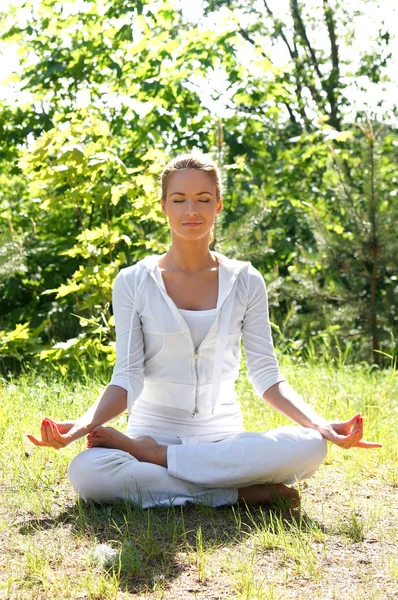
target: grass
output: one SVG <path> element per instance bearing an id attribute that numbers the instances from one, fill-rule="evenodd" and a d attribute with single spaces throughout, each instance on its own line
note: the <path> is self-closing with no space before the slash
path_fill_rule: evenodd
<path id="1" fill-rule="evenodd" d="M 394 371 L 375 371 L 366 366 L 296 365 L 286 362 L 281 366 L 289 382 L 327 418 L 347 418 L 359 410 L 364 415 L 366 439 L 382 441 L 384 445 L 380 450 L 343 450 L 329 445 L 328 457 L 315 477 L 301 484 L 303 510 L 296 515 L 283 508 L 271 510 L 261 507 L 224 507 L 213 509 L 202 506 L 160 508 L 145 510 L 126 504 L 107 506 L 79 502 L 69 484 L 66 474 L 68 462 L 86 445 L 83 439 L 60 451 L 32 447 L 23 432 L 36 432 L 44 415 L 60 419 L 77 416 L 96 398 L 101 389 L 100 384 L 76 381 L 73 385 L 61 380 L 26 376 L 0 386 L 0 598 L 58 600 L 82 599 L 99 600 L 137 598 L 271 600 L 285 598 L 384 600 L 397 598 L 398 576 L 397 526 L 398 522 L 398 426 L 397 381 Z M 288 423 L 283 416 L 263 404 L 254 394 L 243 369 L 237 386 L 246 429 L 260 431 Z M 113 424 L 123 430 L 127 419 L 123 415 Z"/>

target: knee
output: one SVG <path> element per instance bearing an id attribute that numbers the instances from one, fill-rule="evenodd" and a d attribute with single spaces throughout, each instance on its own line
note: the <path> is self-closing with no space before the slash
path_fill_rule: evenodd
<path id="1" fill-rule="evenodd" d="M 311 453 L 316 460 L 321 464 L 325 458 L 327 454 L 327 443 L 324 437 L 317 431 L 315 429 L 305 428 L 305 434 L 311 445 Z"/>
<path id="2" fill-rule="evenodd" d="M 71 462 L 68 469 L 68 475 L 72 485 L 75 490 L 84 501 L 92 500 L 102 503 L 102 502 L 111 503 L 125 498 L 126 490 L 126 481 L 130 480 L 136 464 L 140 464 L 136 459 L 124 451 L 96 447 L 85 450 L 76 456 Z"/>
<path id="3" fill-rule="evenodd" d="M 95 477 L 94 470 L 91 458 L 91 449 L 86 449 L 73 458 L 68 468 L 68 476 L 75 491 L 85 500 L 89 499 L 92 495 L 93 489 L 92 489 Z"/>
<path id="4" fill-rule="evenodd" d="M 84 482 L 86 475 L 86 467 L 84 457 L 85 450 L 73 458 L 69 465 L 68 470 L 68 476 L 75 491 L 78 492 L 80 491 L 81 483 Z"/>

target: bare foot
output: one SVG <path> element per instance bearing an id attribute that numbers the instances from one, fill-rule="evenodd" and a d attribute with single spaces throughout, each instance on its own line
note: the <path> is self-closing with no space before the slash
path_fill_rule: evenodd
<path id="1" fill-rule="evenodd" d="M 91 430 L 87 437 L 87 448 L 98 447 L 102 447 L 122 450 L 129 453 L 140 461 L 152 463 L 167 467 L 167 447 L 159 445 L 151 436 L 143 436 L 132 439 L 114 428 L 110 427 L 97 426 Z"/>
<path id="2" fill-rule="evenodd" d="M 129 438 L 121 432 L 112 427 L 97 426 L 91 430 L 87 437 L 87 447 L 103 447 L 115 449 L 126 450 L 126 447 L 131 438 Z"/>
<path id="3" fill-rule="evenodd" d="M 287 501 L 294 508 L 299 508 L 300 504 L 300 497 L 299 492 L 295 488 L 289 487 L 283 484 L 258 484 L 238 489 L 238 500 L 240 504 L 254 504 L 269 505 L 278 503 L 278 501 Z"/>

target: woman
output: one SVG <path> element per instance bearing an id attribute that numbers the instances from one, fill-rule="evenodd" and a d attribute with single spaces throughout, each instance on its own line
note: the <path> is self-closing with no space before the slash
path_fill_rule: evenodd
<path id="1" fill-rule="evenodd" d="M 28 435 L 34 444 L 58 449 L 87 434 L 87 448 L 73 459 L 68 472 L 73 486 L 83 499 L 107 502 L 128 498 L 144 507 L 195 502 L 216 506 L 236 503 L 266 504 L 283 496 L 298 504 L 298 493 L 290 484 L 313 475 L 326 455 L 326 440 L 345 448 L 357 447 L 370 448 L 382 445 L 363 441 L 363 420 L 359 413 L 345 422 L 329 422 L 318 415 L 303 401 L 281 375 L 274 351 L 268 315 L 267 295 L 262 275 L 248 262 L 234 260 L 209 249 L 209 239 L 216 216 L 222 209 L 220 172 L 214 162 L 203 154 L 178 156 L 166 166 L 162 175 L 162 211 L 168 217 L 172 238 L 171 248 L 162 256 L 152 255 L 121 271 L 115 280 L 113 298 L 116 333 L 116 362 L 111 380 L 103 394 L 85 414 L 75 421 L 57 422 L 47 418 L 42 421 L 41 439 Z M 244 432 L 234 384 L 239 372 L 241 336 L 245 347 L 249 379 L 258 395 L 297 424 L 261 433 Z M 102 425 L 127 409 L 130 413 L 127 435 Z"/>

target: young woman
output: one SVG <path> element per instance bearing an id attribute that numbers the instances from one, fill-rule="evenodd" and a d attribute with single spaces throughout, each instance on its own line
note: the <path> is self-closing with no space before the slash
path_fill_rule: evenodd
<path id="1" fill-rule="evenodd" d="M 195 502 L 216 506 L 237 503 L 269 503 L 277 497 L 286 497 L 298 505 L 298 492 L 288 484 L 313 475 L 326 456 L 326 440 L 345 448 L 357 447 L 370 448 L 382 445 L 363 441 L 363 420 L 359 413 L 345 422 L 329 422 L 315 413 L 297 394 L 281 375 L 274 351 L 269 321 L 266 289 L 262 275 L 248 262 L 233 259 L 209 250 L 209 241 L 216 215 L 222 211 L 220 172 L 214 162 L 203 154 L 178 156 L 166 166 L 162 175 L 162 211 L 168 218 L 173 241 L 165 254 L 148 256 L 133 266 L 122 269 L 115 280 L 113 298 L 116 333 L 116 362 L 111 380 L 103 394 L 85 414 L 75 421 L 57 422 L 46 417 L 41 424 L 41 439 L 28 435 L 34 444 L 58 449 L 87 434 L 87 448 L 72 460 L 68 473 L 73 486 L 83 499 L 107 502 L 128 498 L 144 507 Z M 245 347 L 249 379 L 258 395 L 297 424 L 259 433 L 244 432 L 234 384 L 239 373 L 241 337 Z M 129 414 L 127 435 L 103 424 L 127 409 Z"/>

